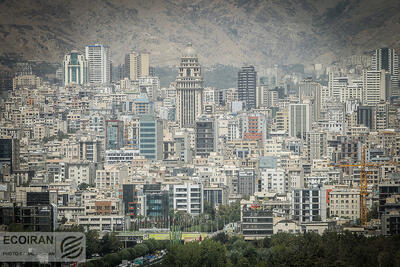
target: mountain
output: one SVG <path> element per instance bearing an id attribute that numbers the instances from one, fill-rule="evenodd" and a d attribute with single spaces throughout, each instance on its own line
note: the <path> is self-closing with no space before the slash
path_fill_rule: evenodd
<path id="1" fill-rule="evenodd" d="M 146 50 L 151 52 L 152 64 L 156 66 L 172 66 L 177 64 L 181 50 L 187 42 L 191 42 L 198 52 L 201 63 L 210 66 L 217 63 L 225 65 L 240 66 L 246 62 L 259 66 L 270 66 L 274 64 L 309 63 L 317 62 L 329 63 L 341 55 L 362 54 L 381 46 L 400 47 L 400 1 L 394 0 L 257 0 L 250 1 L 242 0 L 92 0 L 69 1 L 59 0 L 0 0 L 0 53 L 19 52 L 27 59 L 44 60 L 52 62 L 60 62 L 64 54 L 73 49 L 83 50 L 86 44 L 103 43 L 111 46 L 113 61 L 118 64 L 123 62 L 123 55 L 131 50 Z"/>

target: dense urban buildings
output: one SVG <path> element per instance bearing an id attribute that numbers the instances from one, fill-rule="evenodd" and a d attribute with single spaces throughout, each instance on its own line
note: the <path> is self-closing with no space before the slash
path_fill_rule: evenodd
<path id="1" fill-rule="evenodd" d="M 242 235 L 245 240 L 257 240 L 279 233 L 297 234 L 307 232 L 322 234 L 326 231 L 356 231 L 361 233 L 390 235 L 400 233 L 400 185 L 399 181 L 400 155 L 400 101 L 398 97 L 398 59 L 394 49 L 379 48 L 367 58 L 338 59 L 333 65 L 314 64 L 305 68 L 290 66 L 256 67 L 249 65 L 231 73 L 235 78 L 236 88 L 204 87 L 203 74 L 195 44 L 188 43 L 182 50 L 180 59 L 175 62 L 178 67 L 178 76 L 165 85 L 151 65 L 150 52 L 128 52 L 123 62 L 111 69 L 112 48 L 104 45 L 87 45 L 84 54 L 74 50 L 65 55 L 58 72 L 59 82 L 32 73 L 29 63 L 20 65 L 20 70 L 7 85 L 6 96 L 0 103 L 0 226 L 7 231 L 18 226 L 21 230 L 50 231 L 81 225 L 86 230 L 97 230 L 103 235 L 111 230 L 138 240 L 152 233 L 162 233 L 169 237 L 187 231 L 199 232 L 220 230 Z M 220 214 L 233 208 L 231 221 L 222 221 Z"/>

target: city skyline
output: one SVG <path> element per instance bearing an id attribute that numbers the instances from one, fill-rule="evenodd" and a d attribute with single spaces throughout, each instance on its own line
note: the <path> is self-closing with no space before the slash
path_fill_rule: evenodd
<path id="1" fill-rule="evenodd" d="M 71 1 L 0 1 L 0 256 L 0 263 L 25 266 L 25 262 L 65 266 L 116 266 L 120 267 L 148 265 L 169 266 L 398 266 L 400 262 L 398 247 L 400 231 L 400 83 L 396 18 L 400 19 L 400 1 L 343 1 L 313 0 L 265 1 L 203 0 L 186 2 L 153 0 L 146 1 L 104 0 L 72 2 Z M 41 243 L 44 235 L 64 239 L 54 242 L 48 237 L 48 244 Z M 54 253 L 44 245 L 50 245 L 64 254 Z M 8 7 L 9 15 L 4 18 L 1 7 Z"/>

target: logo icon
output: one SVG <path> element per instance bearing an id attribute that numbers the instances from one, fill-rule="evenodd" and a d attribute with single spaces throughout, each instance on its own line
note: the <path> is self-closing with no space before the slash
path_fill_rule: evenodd
<path id="1" fill-rule="evenodd" d="M 82 245 L 82 240 L 84 236 L 77 237 L 75 236 L 69 236 L 65 238 L 62 240 L 60 247 L 62 255 L 61 257 L 63 258 L 72 259 L 79 257 L 82 253 L 84 249 Z"/>

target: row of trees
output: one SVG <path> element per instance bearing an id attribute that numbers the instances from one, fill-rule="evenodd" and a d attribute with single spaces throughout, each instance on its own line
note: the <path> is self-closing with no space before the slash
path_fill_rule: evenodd
<path id="1" fill-rule="evenodd" d="M 330 232 L 322 235 L 310 233 L 300 235 L 278 234 L 258 241 L 248 242 L 239 237 L 229 237 L 220 232 L 214 239 L 206 239 L 200 244 L 195 242 L 170 246 L 163 265 L 172 266 L 283 266 L 400 266 L 400 236 L 383 237 L 385 236 L 369 237 L 348 233 L 341 233 Z"/>
<path id="2" fill-rule="evenodd" d="M 240 221 L 240 202 L 238 201 L 229 205 L 220 205 L 217 211 L 210 203 L 204 202 L 204 213 L 199 215 L 200 216 L 193 217 L 185 212 L 180 211 L 173 213 L 173 210 L 170 215 L 172 219 L 172 224 L 176 225 L 180 227 L 182 231 L 188 232 L 192 232 L 196 231 L 201 232 L 212 232 L 223 229 L 224 225 L 231 222 L 235 222 Z"/>
<path id="3" fill-rule="evenodd" d="M 87 262 L 87 267 L 109 267 L 116 266 L 122 262 L 123 260 L 127 260 L 131 261 L 136 258 L 141 257 L 153 253 L 158 250 L 165 249 L 168 242 L 166 241 L 160 241 L 152 239 L 148 239 L 141 243 L 129 248 L 124 248 L 120 250 L 109 253 L 103 256 L 102 258 L 93 260 Z"/>

